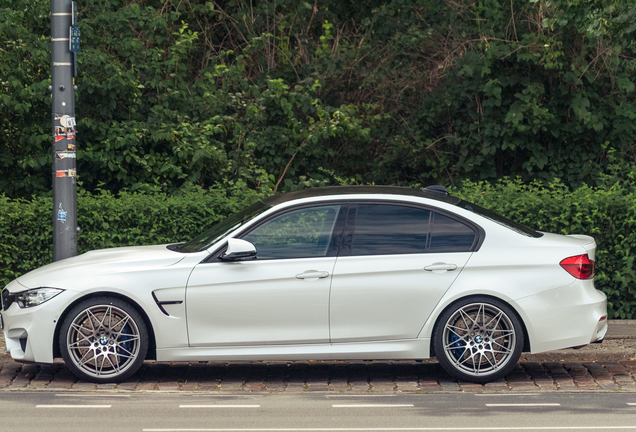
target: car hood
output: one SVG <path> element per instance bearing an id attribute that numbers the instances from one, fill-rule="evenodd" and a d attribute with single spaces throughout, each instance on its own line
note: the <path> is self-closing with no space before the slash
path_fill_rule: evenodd
<path id="1" fill-rule="evenodd" d="M 55 262 L 34 270 L 18 278 L 17 282 L 27 288 L 35 288 L 43 286 L 53 286 L 57 283 L 70 278 L 76 279 L 86 276 L 93 276 L 108 273 L 119 273 L 129 271 L 164 267 L 173 265 L 184 259 L 188 255 L 170 250 L 164 245 L 156 245 L 154 246 L 143 246 L 114 248 L 91 251 L 80 255 Z"/>

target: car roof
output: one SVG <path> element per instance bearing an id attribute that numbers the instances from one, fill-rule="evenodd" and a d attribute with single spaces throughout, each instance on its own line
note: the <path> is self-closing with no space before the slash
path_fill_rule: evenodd
<path id="1" fill-rule="evenodd" d="M 439 193 L 426 191 L 419 189 L 395 186 L 365 185 L 359 186 L 332 186 L 311 188 L 298 191 L 279 194 L 263 199 L 264 203 L 271 206 L 298 199 L 339 195 L 362 195 L 371 194 L 409 196 L 425 198 L 444 202 L 450 204 L 455 205 L 461 201 L 459 198 Z"/>

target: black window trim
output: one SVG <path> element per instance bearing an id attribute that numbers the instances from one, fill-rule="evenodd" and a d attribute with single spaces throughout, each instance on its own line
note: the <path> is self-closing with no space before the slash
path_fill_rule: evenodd
<path id="1" fill-rule="evenodd" d="M 354 230 L 357 217 L 357 209 L 359 204 L 380 204 L 404 206 L 413 207 L 431 212 L 431 217 L 433 217 L 433 213 L 437 213 L 461 223 L 472 229 L 475 233 L 475 237 L 473 244 L 468 252 L 475 252 L 479 250 L 485 238 L 485 232 L 483 228 L 477 224 L 463 217 L 446 210 L 428 205 L 417 203 L 394 200 L 382 200 L 375 199 L 371 200 L 357 200 L 349 202 L 349 208 L 347 212 L 347 218 L 342 238 L 342 242 L 341 253 L 337 256 L 351 256 L 351 249 Z M 461 253 L 456 251 L 449 251 L 439 250 L 429 251 L 432 235 L 430 235 L 427 241 L 426 250 L 421 254 L 450 253 Z M 420 253 L 406 253 L 401 255 L 412 255 Z"/>
<path id="2" fill-rule="evenodd" d="M 342 243 L 342 239 L 349 202 L 341 200 L 334 200 L 330 201 L 324 201 L 300 204 L 283 208 L 250 226 L 233 237 L 241 239 L 255 229 L 272 219 L 289 212 L 307 208 L 322 207 L 339 205 L 340 208 L 333 230 L 332 238 L 328 247 L 327 254 L 323 257 L 301 257 L 279 258 L 272 258 L 258 259 L 258 254 L 256 259 L 251 261 L 256 261 L 265 262 L 263 261 L 298 259 L 319 258 L 337 257 Z M 227 241 L 219 249 L 204 259 L 201 263 L 226 262 L 218 258 L 227 250 Z"/>

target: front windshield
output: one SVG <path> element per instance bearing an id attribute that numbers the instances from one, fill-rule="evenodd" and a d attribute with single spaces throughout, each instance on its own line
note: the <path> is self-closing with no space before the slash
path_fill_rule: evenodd
<path id="1" fill-rule="evenodd" d="M 254 204 L 217 223 L 210 228 L 194 238 L 178 247 L 178 251 L 185 253 L 199 252 L 208 248 L 246 223 L 259 214 L 271 207 L 259 201 Z"/>

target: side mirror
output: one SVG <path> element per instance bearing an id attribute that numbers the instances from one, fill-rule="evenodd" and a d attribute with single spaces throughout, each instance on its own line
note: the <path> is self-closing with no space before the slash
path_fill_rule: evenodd
<path id="1" fill-rule="evenodd" d="M 255 246 L 251 243 L 247 241 L 233 238 L 228 238 L 228 245 L 227 249 L 225 253 L 219 257 L 220 260 L 227 261 L 239 261 L 253 259 L 256 257 L 257 253 Z"/>

